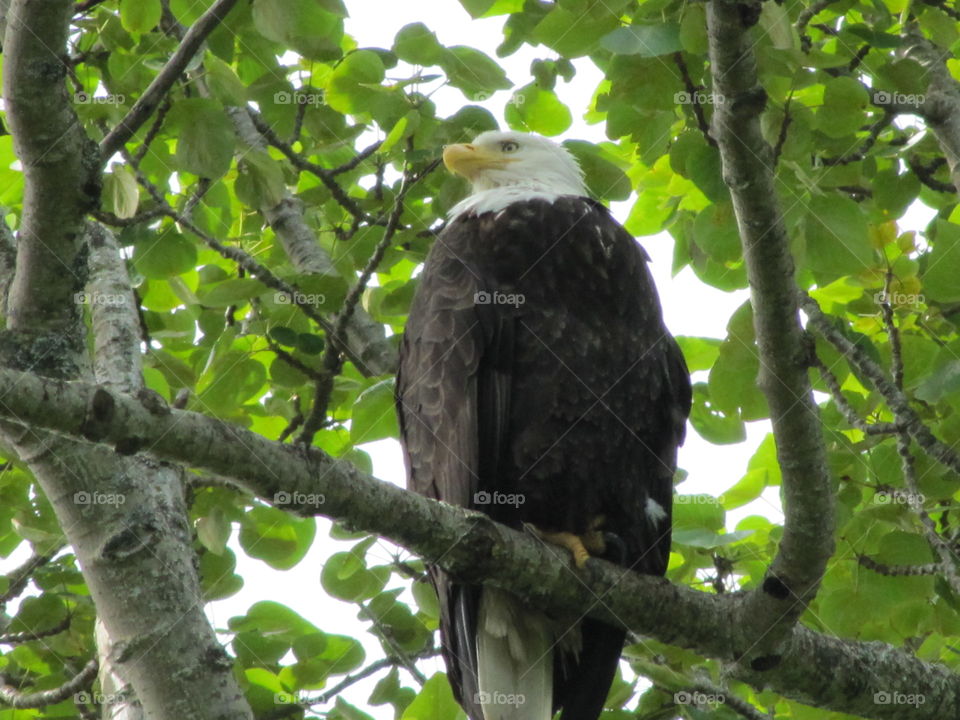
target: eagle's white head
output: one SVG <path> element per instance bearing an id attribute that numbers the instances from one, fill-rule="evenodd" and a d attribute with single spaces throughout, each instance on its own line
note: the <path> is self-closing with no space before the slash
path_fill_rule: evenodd
<path id="1" fill-rule="evenodd" d="M 518 132 L 487 131 L 481 134 L 471 143 L 446 146 L 443 153 L 444 163 L 449 170 L 466 178 L 472 184 L 472 194 L 450 210 L 451 219 L 465 212 L 476 214 L 501 210 L 511 203 L 537 198 L 545 199 L 551 202 L 561 195 L 587 196 L 582 172 L 576 160 L 565 148 L 542 136 Z"/>

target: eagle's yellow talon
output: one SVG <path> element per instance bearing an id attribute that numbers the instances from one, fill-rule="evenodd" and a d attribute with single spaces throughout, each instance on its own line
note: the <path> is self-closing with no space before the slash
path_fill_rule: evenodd
<path id="1" fill-rule="evenodd" d="M 531 526 L 535 533 L 546 542 L 565 548 L 572 553 L 575 565 L 578 569 L 582 569 L 591 555 L 602 555 L 605 551 L 605 543 L 601 532 L 594 529 L 582 535 L 578 535 L 568 532 L 556 532 L 544 531 Z M 596 527 L 599 523 L 594 522 L 591 526 Z"/>

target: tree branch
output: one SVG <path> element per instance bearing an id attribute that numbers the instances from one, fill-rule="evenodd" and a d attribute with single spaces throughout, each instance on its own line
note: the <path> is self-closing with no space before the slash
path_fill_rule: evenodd
<path id="1" fill-rule="evenodd" d="M 949 446 L 934 436 L 910 405 L 906 396 L 894 386 L 878 365 L 844 335 L 822 311 L 817 301 L 800 291 L 800 304 L 809 321 L 810 326 L 841 353 L 858 373 L 862 380 L 867 380 L 878 390 L 897 419 L 897 425 L 904 425 L 907 431 L 922 449 L 939 462 L 955 472 L 960 473 L 960 456 Z"/>
<path id="2" fill-rule="evenodd" d="M 56 688 L 34 693 L 23 693 L 17 689 L 7 685 L 0 686 L 0 702 L 16 709 L 40 708 L 62 702 L 84 689 L 90 687 L 96 676 L 98 669 L 98 664 L 95 659 L 89 661 L 82 670 L 64 684 Z"/>
<path id="3" fill-rule="evenodd" d="M 763 138 L 759 119 L 768 99 L 758 80 L 756 63 L 745 17 L 738 6 L 721 0 L 711 0 L 707 7 L 709 46 L 714 89 L 726 99 L 715 108 L 714 123 L 725 181 L 731 193 L 747 266 L 761 366 L 758 382 L 768 402 L 782 479 L 785 519 L 783 538 L 760 590 L 747 595 L 741 622 L 759 624 L 764 630 L 751 646 L 743 648 L 744 659 L 756 670 L 770 668 L 780 662 L 781 644 L 815 595 L 833 549 L 835 499 L 826 462 L 819 415 L 808 376 L 809 350 L 799 318 L 789 240 L 778 203 L 773 170 L 773 151 Z"/>
<path id="4" fill-rule="evenodd" d="M 238 0 L 217 0 L 214 4 L 192 25 L 183 38 L 178 48 L 123 119 L 100 143 L 100 154 L 103 162 L 107 162 L 114 153 L 118 151 L 153 113 L 162 101 L 173 84 L 182 73 L 211 32 L 219 25 Z"/>
<path id="5" fill-rule="evenodd" d="M 100 194 L 100 166 L 95 145 L 86 136 L 68 98 L 65 80 L 67 69 L 57 51 L 66 47 L 69 15 L 73 7 L 68 0 L 53 0 L 41 3 L 17 0 L 11 4 L 3 47 L 4 57 L 3 90 L 6 114 L 17 155 L 23 167 L 24 183 L 23 213 L 20 224 L 16 271 L 8 296 L 8 328 L 48 332 L 54 342 L 78 336 L 64 330 L 76 328 L 80 315 L 71 295 L 82 288 L 83 261 L 81 247 L 84 214 L 95 206 Z M 82 348 L 74 347 L 71 361 L 81 363 Z"/>
<path id="6" fill-rule="evenodd" d="M 134 398 L 85 383 L 43 379 L 28 373 L 3 368 L 0 372 L 0 415 L 36 427 L 111 445 L 124 453 L 147 447 L 157 457 L 235 479 L 242 487 L 268 501 L 281 491 L 293 498 L 323 495 L 325 504 L 284 504 L 284 509 L 306 516 L 320 514 L 389 539 L 417 553 L 464 582 L 487 583 L 510 591 L 551 612 L 580 612 L 648 636 L 722 660 L 735 660 L 745 655 L 767 628 L 759 618 L 748 617 L 751 593 L 711 594 L 672 584 L 661 578 L 639 575 L 600 560 L 591 560 L 583 570 L 575 569 L 567 553 L 494 522 L 484 515 L 431 500 L 368 476 L 347 461 L 335 459 L 317 449 L 274 443 L 239 426 L 191 412 L 145 407 Z M 919 693 L 927 699 L 924 705 L 909 709 L 910 720 L 935 720 L 960 716 L 960 678 L 941 665 L 928 663 L 885 643 L 865 643 L 820 635 L 800 625 L 788 626 L 779 664 L 763 670 L 740 664 L 730 674 L 758 687 L 768 687 L 794 699 L 828 709 L 875 718 L 903 719 L 902 706 L 875 704 L 873 694 L 886 692 Z"/>

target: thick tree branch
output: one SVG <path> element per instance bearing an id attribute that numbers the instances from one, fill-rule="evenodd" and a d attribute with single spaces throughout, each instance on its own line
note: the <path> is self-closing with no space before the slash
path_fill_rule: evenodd
<path id="1" fill-rule="evenodd" d="M 100 190 L 99 160 L 95 146 L 84 133 L 69 100 L 65 81 L 67 69 L 57 51 L 66 47 L 69 14 L 73 6 L 66 0 L 52 0 L 42 3 L 16 0 L 10 7 L 4 43 L 3 91 L 6 114 L 17 155 L 23 167 L 24 183 L 23 214 L 20 225 L 16 272 L 8 298 L 8 328 L 49 332 L 52 344 L 77 335 L 63 330 L 76 327 L 80 315 L 71 295 L 83 287 L 81 244 L 83 215 L 95 206 Z M 72 360 L 79 362 L 80 347 L 71 348 Z"/>
<path id="2" fill-rule="evenodd" d="M 135 393 L 143 387 L 140 346 L 140 322 L 138 308 L 124 261 L 113 234 L 100 224 L 89 223 L 87 237 L 90 250 L 89 265 L 91 276 L 87 292 L 80 297 L 90 306 L 94 337 L 94 373 L 99 382 L 111 385 L 124 392 Z"/>
<path id="3" fill-rule="evenodd" d="M 816 592 L 833 549 L 834 495 L 826 462 L 819 415 L 808 376 L 809 354 L 797 307 L 793 261 L 774 183 L 773 152 L 762 136 L 759 118 L 768 98 L 759 83 L 751 36 L 741 6 L 721 0 L 710 0 L 707 12 L 710 56 L 714 87 L 726 100 L 715 109 L 714 124 L 726 183 L 730 191 L 737 219 L 748 273 L 761 366 L 758 382 L 767 399 L 782 473 L 785 521 L 783 538 L 760 591 L 748 595 L 741 622 L 759 624 L 766 631 L 749 647 L 742 648 L 747 662 L 756 669 L 770 668 L 779 662 L 780 646 Z"/>
<path id="4" fill-rule="evenodd" d="M 918 106 L 905 111 L 920 114 L 934 133 L 946 158 L 954 187 L 960 190 L 960 84 L 954 79 L 946 65 L 946 60 L 952 57 L 951 53 L 940 48 L 927 38 L 917 29 L 913 29 L 904 36 L 908 44 L 908 55 L 924 66 L 929 80 L 924 97 Z"/>
<path id="5" fill-rule="evenodd" d="M 101 141 L 99 151 L 104 163 L 127 142 L 140 127 L 153 113 L 160 104 L 172 85 L 182 73 L 211 32 L 219 25 L 238 0 L 217 0 L 188 30 L 177 49 L 120 123 Z"/>
<path id="6" fill-rule="evenodd" d="M 22 423 L 108 444 L 125 453 L 147 447 L 153 455 L 236 480 L 242 487 L 267 500 L 284 491 L 292 498 L 323 495 L 324 505 L 286 503 L 283 508 L 305 515 L 321 514 L 395 541 L 468 582 L 487 583 L 509 590 L 553 612 L 578 611 L 723 661 L 743 657 L 766 627 L 744 613 L 751 607 L 751 593 L 707 594 L 654 577 L 638 575 L 603 561 L 591 560 L 584 570 L 575 570 L 566 552 L 491 521 L 487 516 L 439 503 L 368 476 L 346 461 L 335 459 L 316 449 L 275 443 L 238 426 L 192 412 L 146 407 L 133 398 L 85 383 L 48 380 L 26 373 L 0 369 L 0 414 Z M 876 718 L 931 720 L 960 716 L 960 678 L 942 666 L 921 661 L 910 654 L 883 643 L 863 643 L 820 635 L 802 626 L 788 627 L 779 665 L 763 670 L 737 665 L 731 674 L 758 687 L 769 687 L 789 697 L 832 710 Z M 927 699 L 921 707 L 875 704 L 873 695 L 884 692 L 921 693 Z"/>

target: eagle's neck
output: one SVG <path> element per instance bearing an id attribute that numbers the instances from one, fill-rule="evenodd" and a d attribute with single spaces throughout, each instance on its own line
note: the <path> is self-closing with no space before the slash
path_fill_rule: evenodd
<path id="1" fill-rule="evenodd" d="M 479 215 L 490 212 L 498 212 L 515 203 L 538 199 L 552 203 L 562 196 L 572 195 L 579 196 L 586 196 L 585 190 L 581 187 L 567 187 L 551 189 L 537 184 L 523 185 L 518 184 L 496 187 L 475 192 L 455 205 L 449 212 L 448 216 L 451 221 L 462 215 Z"/>

